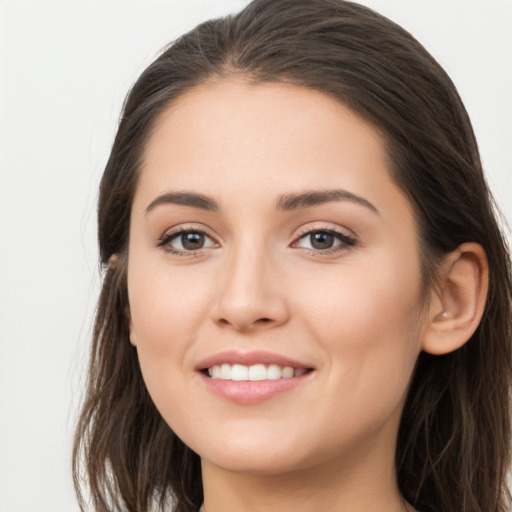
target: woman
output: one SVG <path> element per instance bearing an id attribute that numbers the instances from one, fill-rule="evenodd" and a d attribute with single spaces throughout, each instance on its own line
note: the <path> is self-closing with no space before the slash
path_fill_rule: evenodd
<path id="1" fill-rule="evenodd" d="M 419 43 L 399 27 L 364 6 L 339 0 L 255 0 L 237 15 L 204 23 L 175 42 L 143 73 L 130 92 L 101 185 L 99 205 L 100 254 L 106 271 L 96 319 L 87 395 L 77 431 L 74 455 L 75 482 L 79 488 L 82 455 L 95 509 L 146 511 L 156 504 L 178 511 L 275 510 L 456 511 L 503 512 L 510 503 L 504 479 L 509 465 L 512 289 L 509 254 L 493 213 L 470 121 L 450 79 Z"/>

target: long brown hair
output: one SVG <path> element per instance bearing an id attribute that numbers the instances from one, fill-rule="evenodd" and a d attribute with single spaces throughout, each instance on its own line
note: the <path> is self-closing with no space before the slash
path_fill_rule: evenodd
<path id="1" fill-rule="evenodd" d="M 417 509 L 450 512 L 504 512 L 511 502 L 505 482 L 510 460 L 510 385 L 512 381 L 512 284 L 509 252 L 495 216 L 495 206 L 485 181 L 471 123 L 453 84 L 441 67 L 410 34 L 386 18 L 354 2 L 336 0 L 255 0 L 238 14 L 205 22 L 175 41 L 143 72 L 126 99 L 115 141 L 101 183 L 98 213 L 100 256 L 106 272 L 97 311 L 86 394 L 76 433 L 73 458 L 75 484 L 83 511 L 86 507 L 80 490 L 85 477 L 96 511 L 105 512 L 113 509 L 146 512 L 156 503 L 162 511 L 172 498 L 175 512 L 196 512 L 203 500 L 199 457 L 177 438 L 154 407 L 143 382 L 135 348 L 129 343 L 127 286 L 126 282 L 129 218 L 143 150 L 159 114 L 178 96 L 198 84 L 238 74 L 253 83 L 284 82 L 321 91 L 338 99 L 380 130 L 386 147 L 392 176 L 411 201 L 416 215 L 421 243 L 421 259 L 426 291 L 436 280 L 436 260 L 465 241 L 481 243 L 488 257 L 490 286 L 483 320 L 472 338 L 459 350 L 439 357 L 421 353 L 411 383 L 400 426 L 396 456 L 397 477 L 401 492 Z M 119 257 L 109 265 L 109 258 L 114 254 Z"/>

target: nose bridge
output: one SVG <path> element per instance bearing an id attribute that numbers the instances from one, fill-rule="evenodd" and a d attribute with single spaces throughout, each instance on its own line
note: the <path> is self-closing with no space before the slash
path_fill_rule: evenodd
<path id="1" fill-rule="evenodd" d="M 287 311 L 285 295 L 279 285 L 281 273 L 278 258 L 272 252 L 264 240 L 256 242 L 254 238 L 246 237 L 237 244 L 233 244 L 232 249 L 223 264 L 221 284 L 218 295 L 216 313 L 216 320 L 224 324 L 229 324 L 240 330 L 245 330 L 264 325 L 279 325 L 287 319 Z"/>

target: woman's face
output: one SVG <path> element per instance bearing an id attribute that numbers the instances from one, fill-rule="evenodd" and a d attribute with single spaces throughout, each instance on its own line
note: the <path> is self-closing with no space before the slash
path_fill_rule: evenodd
<path id="1" fill-rule="evenodd" d="M 131 342 L 136 345 L 144 380 L 157 407 L 174 432 L 208 463 L 225 469 L 266 474 L 284 472 L 331 462 L 349 464 L 359 457 L 393 457 L 399 419 L 410 377 L 419 352 L 425 323 L 416 228 L 411 205 L 391 178 L 379 132 L 338 102 L 319 92 L 283 84 L 252 85 L 232 80 L 198 86 L 177 99 L 161 117 L 147 145 L 131 217 L 128 276 Z"/>

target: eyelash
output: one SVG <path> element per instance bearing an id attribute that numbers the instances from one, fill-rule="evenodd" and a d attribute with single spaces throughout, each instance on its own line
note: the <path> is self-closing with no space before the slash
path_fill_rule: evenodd
<path id="1" fill-rule="evenodd" d="M 180 256 L 194 256 L 199 255 L 203 248 L 197 250 L 187 251 L 177 250 L 172 248 L 170 244 L 172 241 L 186 234 L 198 234 L 203 235 L 209 239 L 214 240 L 206 232 L 200 229 L 194 228 L 181 228 L 169 233 L 165 233 L 159 240 L 157 247 L 161 248 L 167 252 L 173 255 Z"/>
<path id="2" fill-rule="evenodd" d="M 325 234 L 332 235 L 340 244 L 324 250 L 303 248 L 307 252 L 312 255 L 328 255 L 345 251 L 349 249 L 357 244 L 357 239 L 342 232 L 331 228 L 317 228 L 315 229 L 305 229 L 294 241 L 291 245 L 292 248 L 300 241 L 314 234 Z M 181 228 L 169 233 L 165 233 L 159 240 L 157 246 L 169 253 L 178 256 L 195 256 L 200 255 L 205 248 L 201 248 L 197 250 L 186 251 L 173 249 L 169 244 L 174 240 L 186 234 L 199 234 L 213 240 L 206 232 L 200 229 L 192 228 Z"/>
<path id="3" fill-rule="evenodd" d="M 341 243 L 333 247 L 324 250 L 303 248 L 307 252 L 312 255 L 329 255 L 343 252 L 348 250 L 357 244 L 357 240 L 356 238 L 338 230 L 326 227 L 321 228 L 313 228 L 315 229 L 308 228 L 303 231 L 292 244 L 293 247 L 300 241 L 314 234 L 325 234 L 332 235 L 335 239 Z"/>

